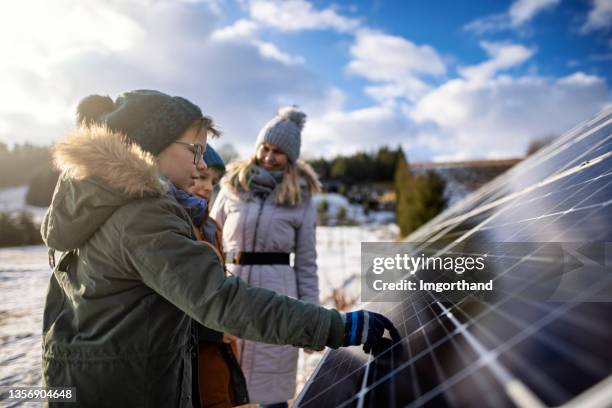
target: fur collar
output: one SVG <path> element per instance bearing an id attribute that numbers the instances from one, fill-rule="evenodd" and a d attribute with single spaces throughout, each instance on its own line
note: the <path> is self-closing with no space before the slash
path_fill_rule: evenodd
<path id="1" fill-rule="evenodd" d="M 71 132 L 65 140 L 57 145 L 54 150 L 54 161 L 57 168 L 64 173 L 66 177 L 81 180 L 91 178 L 95 178 L 112 188 L 130 197 L 142 197 L 146 195 L 162 195 L 167 189 L 166 185 L 160 181 L 158 167 L 154 156 L 142 150 L 138 145 L 126 143 L 125 136 L 118 132 L 114 132 L 104 125 L 80 126 Z"/>

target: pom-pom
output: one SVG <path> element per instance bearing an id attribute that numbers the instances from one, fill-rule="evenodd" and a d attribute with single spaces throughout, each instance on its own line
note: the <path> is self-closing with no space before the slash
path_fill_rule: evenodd
<path id="1" fill-rule="evenodd" d="M 300 130 L 302 130 L 306 120 L 306 114 L 295 107 L 297 106 L 286 106 L 288 107 L 283 107 L 278 110 L 278 114 L 281 118 L 285 118 L 290 120 L 296 124 Z"/>
<path id="2" fill-rule="evenodd" d="M 89 125 L 97 123 L 101 115 L 110 112 L 114 110 L 114 101 L 108 96 L 97 95 L 90 95 L 82 99 L 77 106 L 77 122 L 80 123 L 84 122 Z"/>

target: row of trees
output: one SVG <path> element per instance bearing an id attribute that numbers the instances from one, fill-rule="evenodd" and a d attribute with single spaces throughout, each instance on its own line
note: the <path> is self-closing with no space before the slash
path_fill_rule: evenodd
<path id="1" fill-rule="evenodd" d="M 389 182 L 393 180 L 395 166 L 398 156 L 401 152 L 401 148 L 393 150 L 385 146 L 374 152 L 361 152 L 348 156 L 338 156 L 330 160 L 322 158 L 309 161 L 309 163 L 322 179 L 340 181 L 347 184 L 351 184 L 367 182 Z"/>

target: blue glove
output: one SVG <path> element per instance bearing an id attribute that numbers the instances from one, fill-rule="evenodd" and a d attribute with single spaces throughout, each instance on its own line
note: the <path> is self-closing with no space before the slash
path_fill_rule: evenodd
<path id="1" fill-rule="evenodd" d="M 401 338 L 398 331 L 390 320 L 381 314 L 365 310 L 359 310 L 343 314 L 343 318 L 345 322 L 345 334 L 343 346 L 350 346 L 364 344 L 363 351 L 369 353 L 373 350 L 375 355 L 387 348 L 393 343 L 399 342 Z M 385 328 L 389 331 L 393 342 L 383 337 Z"/>

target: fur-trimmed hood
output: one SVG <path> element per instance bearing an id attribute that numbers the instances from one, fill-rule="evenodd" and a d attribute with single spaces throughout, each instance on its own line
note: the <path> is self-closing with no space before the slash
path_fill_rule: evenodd
<path id="1" fill-rule="evenodd" d="M 127 196 L 133 196 L 142 197 L 146 195 L 158 195 L 166 192 L 166 187 L 160 181 L 158 168 L 154 156 L 144 151 L 136 144 L 127 144 L 122 134 L 110 130 L 105 126 L 80 127 L 75 130 L 62 142 L 54 148 L 54 160 L 56 167 L 70 178 L 81 180 L 89 178 L 95 178 Z"/>
<path id="2" fill-rule="evenodd" d="M 62 251 L 71 250 L 79 247 L 108 219 L 116 209 L 130 201 L 145 197 L 160 196 L 167 191 L 167 185 L 161 181 L 155 158 L 134 144 L 128 145 L 121 133 L 114 132 L 103 126 L 83 126 L 76 129 L 54 148 L 54 163 L 61 173 L 52 201 L 41 226 L 41 232 L 46 244 L 50 247 Z"/>

